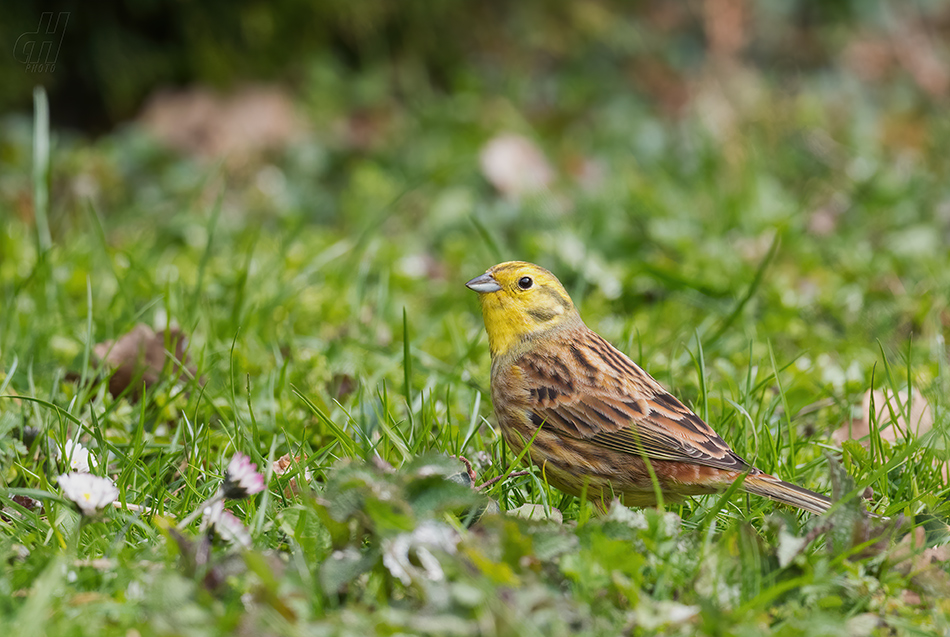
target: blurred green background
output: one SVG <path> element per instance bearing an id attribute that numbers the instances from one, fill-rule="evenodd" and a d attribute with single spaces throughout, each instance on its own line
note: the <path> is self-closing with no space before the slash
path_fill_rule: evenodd
<path id="1" fill-rule="evenodd" d="M 72 266 L 61 310 L 78 318 L 85 303 L 85 277 L 108 265 L 111 273 L 93 291 L 95 307 L 110 309 L 95 337 L 112 338 L 166 288 L 201 284 L 206 264 L 228 280 L 191 299 L 219 309 L 222 330 L 259 329 L 266 343 L 284 323 L 320 312 L 322 329 L 355 319 L 387 334 L 400 331 L 402 306 L 436 319 L 439 311 L 471 315 L 473 302 L 459 284 L 502 258 L 536 260 L 558 273 L 595 323 L 616 339 L 644 332 L 668 351 L 700 334 L 706 344 L 733 339 L 726 351 L 741 352 L 750 339 L 768 339 L 790 360 L 804 352 L 828 366 L 827 379 L 868 383 L 879 339 L 890 352 L 902 352 L 911 333 L 928 353 L 948 326 L 946 243 L 950 236 L 950 182 L 947 178 L 950 4 L 943 2 L 633 2 L 359 2 L 102 3 L 93 10 L 68 3 L 44 5 L 42 11 L 70 13 L 53 71 L 35 74 L 8 55 L 0 77 L 0 209 L 8 229 L 3 247 L 7 306 L 16 308 L 24 279 L 36 264 L 32 171 L 32 89 L 38 83 L 48 90 L 53 132 L 49 224 L 54 243 Z M 335 289 L 302 310 L 320 274 L 335 269 L 368 277 L 370 288 L 357 287 L 345 312 Z M 39 7 L 6 5 L 0 38 L 10 50 L 21 35 L 36 29 Z M 20 338 L 8 320 L 5 347 L 40 354 L 50 345 L 42 330 Z M 248 288 L 267 293 L 269 275 L 287 278 L 280 295 L 249 301 Z M 195 321 L 196 307 L 169 307 L 173 321 Z"/>
<path id="2" fill-rule="evenodd" d="M 99 133 L 135 116 L 148 96 L 160 87 L 201 84 L 223 89 L 251 80 L 278 81 L 301 92 L 320 91 L 328 67 L 348 76 L 370 76 L 358 100 L 368 106 L 387 97 L 407 105 L 420 104 L 443 95 L 475 92 L 509 97 L 526 109 L 578 114 L 592 100 L 622 91 L 673 116 L 690 103 L 689 83 L 717 60 L 737 59 L 770 79 L 788 78 L 787 90 L 795 90 L 794 80 L 804 74 L 844 75 L 872 83 L 901 76 L 935 98 L 946 93 L 945 43 L 950 23 L 946 2 L 934 0 L 900 3 L 852 0 L 760 2 L 741 0 L 695 0 L 690 2 L 618 1 L 439 2 L 369 0 L 309 2 L 286 0 L 274 2 L 102 2 L 92 11 L 75 2 L 19 3 L 4 7 L 0 35 L 6 49 L 0 82 L 0 110 L 29 110 L 32 86 L 41 82 L 52 95 L 54 120 Z M 20 35 L 34 32 L 43 12 L 68 13 L 68 23 L 56 36 L 61 38 L 61 53 L 52 72 L 25 72 L 12 53 Z"/>

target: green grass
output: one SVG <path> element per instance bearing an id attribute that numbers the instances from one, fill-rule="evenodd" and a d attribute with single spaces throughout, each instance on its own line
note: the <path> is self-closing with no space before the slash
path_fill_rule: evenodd
<path id="1" fill-rule="evenodd" d="M 876 544 L 860 534 L 857 495 L 872 487 L 874 511 L 886 516 L 929 514 L 928 544 L 942 543 L 949 484 L 939 467 L 947 460 L 947 329 L 950 306 L 946 158 L 950 132 L 938 109 L 909 112 L 862 89 L 813 79 L 792 95 L 763 79 L 761 101 L 737 109 L 738 133 L 716 140 L 695 115 L 673 123 L 611 92 L 571 127 L 555 123 L 533 131 L 559 167 L 577 152 L 599 159 L 607 174 L 601 187 L 588 191 L 564 177 L 551 195 L 514 203 L 499 198 L 477 173 L 477 149 L 500 126 L 526 127 L 472 107 L 472 96 L 441 96 L 400 110 L 401 127 L 373 152 L 356 152 L 315 134 L 268 161 L 286 178 L 274 197 L 256 187 L 257 164 L 239 171 L 170 156 L 130 129 L 90 142 L 37 126 L 38 145 L 49 144 L 52 170 L 31 166 L 30 122 L 7 118 L 0 131 L 4 233 L 0 237 L 0 449 L 2 486 L 0 626 L 5 634 L 204 635 L 241 631 L 251 634 L 844 634 L 934 634 L 950 627 L 946 565 L 918 574 L 894 554 L 895 537 Z M 665 511 L 614 509 L 606 516 L 546 485 L 537 467 L 525 473 L 499 437 L 488 393 L 489 357 L 475 298 L 462 283 L 501 259 L 533 260 L 555 271 L 573 295 L 585 319 L 707 419 L 739 454 L 792 482 L 846 498 L 832 513 L 815 519 L 736 492 L 666 506 Z M 159 330 L 172 323 L 188 334 L 196 374 L 176 381 L 170 369 L 140 396 L 110 396 L 92 354 L 94 344 L 121 336 L 141 321 Z M 235 450 L 249 454 L 269 478 L 265 493 L 227 505 L 251 530 L 253 550 L 206 544 L 195 523 L 178 534 L 174 525 L 213 495 Z M 102 473 L 115 478 L 122 502 L 152 507 L 154 515 L 116 509 L 85 525 L 59 493 L 55 449 L 77 437 L 92 450 Z M 879 432 L 911 406 L 893 399 L 886 422 L 874 420 L 869 444 L 832 442 L 831 432 L 857 417 L 867 388 L 907 389 L 923 394 L 936 418 L 932 432 L 890 444 Z M 897 117 L 929 131 L 931 141 L 915 149 L 889 143 L 883 130 Z M 563 524 L 493 514 L 495 504 L 503 512 L 536 503 L 563 513 Z M 36 208 L 36 225 L 16 207 L 22 192 L 49 193 L 49 212 Z M 814 211 L 844 201 L 828 234 L 808 226 Z M 480 494 L 468 487 L 458 455 L 473 461 L 477 484 L 510 474 Z M 281 477 L 270 463 L 289 452 L 300 465 Z M 822 156 L 812 142 L 820 134 L 834 141 L 836 153 Z M 17 494 L 40 500 L 35 509 L 13 502 Z"/>

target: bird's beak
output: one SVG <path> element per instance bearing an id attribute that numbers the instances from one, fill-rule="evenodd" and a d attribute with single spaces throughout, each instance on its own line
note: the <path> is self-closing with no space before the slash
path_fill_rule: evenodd
<path id="1" fill-rule="evenodd" d="M 465 285 L 469 288 L 479 293 L 489 293 L 498 291 L 502 289 L 500 285 L 495 280 L 489 272 L 469 280 Z"/>

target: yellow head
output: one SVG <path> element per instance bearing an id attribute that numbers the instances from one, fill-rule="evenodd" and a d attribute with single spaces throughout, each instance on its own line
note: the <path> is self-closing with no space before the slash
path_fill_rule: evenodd
<path id="1" fill-rule="evenodd" d="M 506 354 L 515 346 L 551 329 L 580 322 L 579 316 L 568 294 L 555 276 L 539 266 L 525 262 L 514 261 L 499 264 L 489 269 L 486 273 L 467 282 L 466 286 L 478 293 L 492 357 Z"/>

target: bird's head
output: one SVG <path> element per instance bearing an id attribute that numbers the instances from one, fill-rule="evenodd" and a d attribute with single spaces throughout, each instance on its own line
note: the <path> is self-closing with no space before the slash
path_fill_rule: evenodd
<path id="1" fill-rule="evenodd" d="M 579 322 L 580 318 L 574 305 L 564 288 L 553 274 L 541 267 L 527 262 L 514 261 L 502 263 L 492 267 L 486 273 L 467 282 L 466 286 L 478 293 L 492 357 L 506 354 L 515 346 L 550 330 Z"/>

